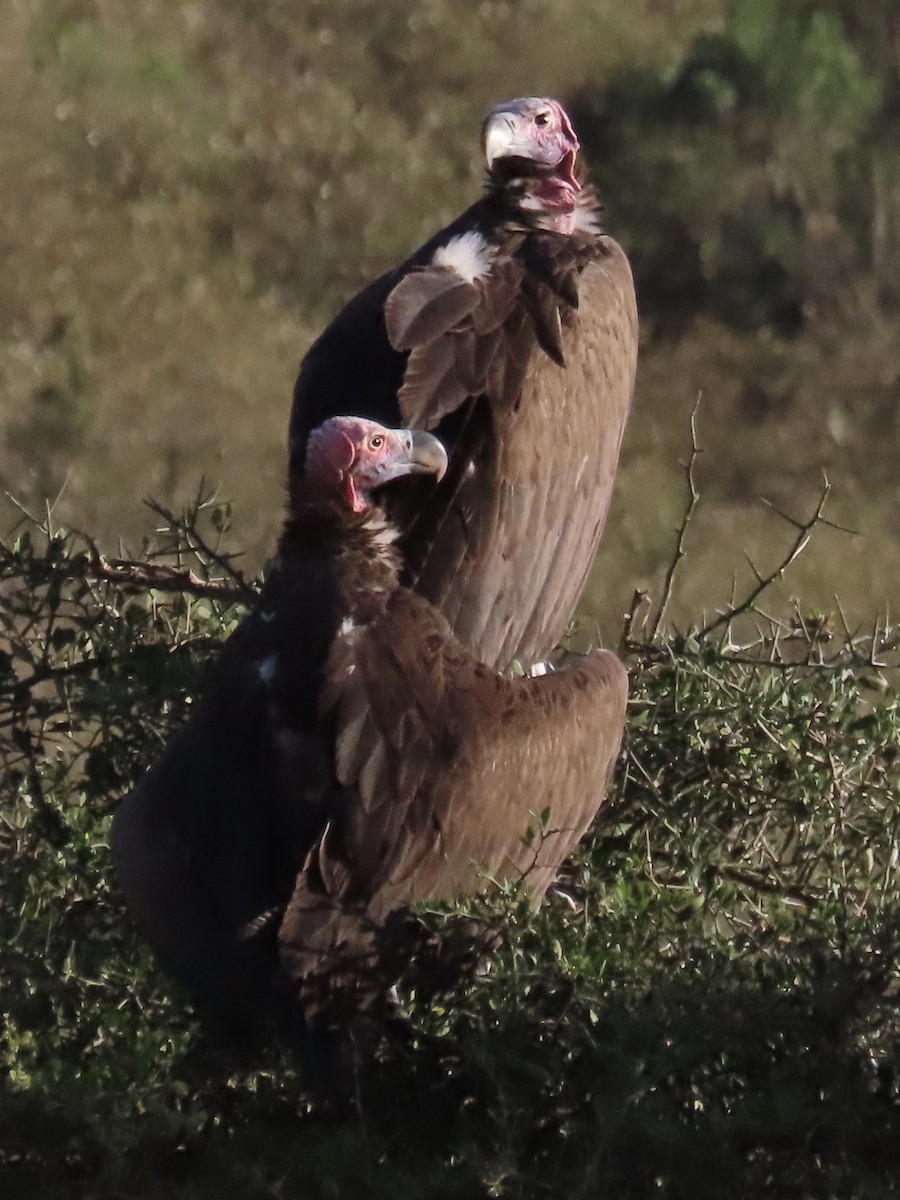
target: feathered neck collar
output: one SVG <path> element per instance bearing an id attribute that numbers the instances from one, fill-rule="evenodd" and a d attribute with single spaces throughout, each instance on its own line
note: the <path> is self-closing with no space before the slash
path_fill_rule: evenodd
<path id="1" fill-rule="evenodd" d="M 400 533 L 379 504 L 371 503 L 363 513 L 354 513 L 341 503 L 335 502 L 308 486 L 301 480 L 291 488 L 291 506 L 279 540 L 279 556 L 290 556 L 326 542 L 332 553 L 338 556 L 348 554 L 377 562 L 382 569 L 386 565 L 399 570 L 402 561 L 396 544 Z"/>
<path id="2" fill-rule="evenodd" d="M 489 172 L 486 179 L 486 200 L 500 213 L 501 219 L 508 228 L 520 232 L 554 232 L 566 237 L 576 234 L 596 236 L 602 233 L 601 218 L 601 205 L 593 185 L 585 184 L 577 197 L 571 214 L 545 210 L 533 194 L 533 182 L 526 177 L 510 179 L 502 177 L 494 172 Z"/>

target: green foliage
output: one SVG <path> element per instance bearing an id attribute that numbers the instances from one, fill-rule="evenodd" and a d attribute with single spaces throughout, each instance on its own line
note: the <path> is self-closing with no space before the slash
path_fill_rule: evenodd
<path id="1" fill-rule="evenodd" d="M 0 548 L 0 752 L 4 767 L 0 811 L 1 1178 L 4 1196 L 447 1197 L 814 1195 L 887 1196 L 896 1190 L 900 1125 L 900 1034 L 895 999 L 900 973 L 900 913 L 895 875 L 900 848 L 900 701 L 873 660 L 887 649 L 850 639 L 833 653 L 818 621 L 752 646 L 703 632 L 634 644 L 628 741 L 608 808 L 538 915 L 511 894 L 495 894 L 461 912 L 427 916 L 449 936 L 473 915 L 500 935 L 487 969 L 443 997 L 410 997 L 410 1041 L 384 1047 L 377 1064 L 360 1079 L 362 1116 L 335 1121 L 310 1109 L 288 1048 L 260 1047 L 242 1057 L 211 1044 L 134 934 L 112 883 L 107 840 L 110 809 L 146 768 L 201 686 L 205 666 L 242 611 L 233 596 L 243 585 L 214 536 L 228 511 L 198 501 L 140 561 L 110 563 L 86 541 L 49 527 Z"/>
<path id="2" fill-rule="evenodd" d="M 704 311 L 743 331 L 769 327 L 783 336 L 798 336 L 812 314 L 833 303 L 835 286 L 850 287 L 846 272 L 858 277 L 873 261 L 874 181 L 882 158 L 877 146 L 888 124 L 896 144 L 896 119 L 885 112 L 885 89 L 874 64 L 863 55 L 832 5 L 800 6 L 788 0 L 731 0 L 721 31 L 700 33 L 673 70 L 629 71 L 606 87 L 591 87 L 584 92 L 578 124 L 597 163 L 611 207 L 630 226 L 643 310 L 671 331 L 682 332 L 692 317 Z M 894 240 L 888 252 L 896 259 L 900 244 Z"/>

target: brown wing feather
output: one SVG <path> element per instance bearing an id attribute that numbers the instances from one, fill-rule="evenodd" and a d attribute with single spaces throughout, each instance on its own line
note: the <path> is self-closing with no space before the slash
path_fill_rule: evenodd
<path id="1" fill-rule="evenodd" d="M 431 428 L 469 397 L 481 395 L 485 388 L 487 375 L 499 346 L 498 331 L 519 302 L 523 272 L 519 264 L 507 256 L 492 263 L 488 275 L 471 283 L 465 282 L 453 271 L 441 265 L 422 268 L 404 276 L 388 297 L 385 306 L 386 329 L 393 348 L 410 352 L 398 402 L 403 421 Z"/>
<path id="2" fill-rule="evenodd" d="M 456 348 L 451 340 L 442 338 L 416 347 L 409 355 L 401 398 L 403 420 L 407 425 L 433 429 L 446 414 L 455 410 L 468 398 L 470 392 L 462 380 L 457 361 Z"/>
<path id="3" fill-rule="evenodd" d="M 455 327 L 472 312 L 478 301 L 477 288 L 448 268 L 437 266 L 424 270 L 413 271 L 404 276 L 391 292 L 385 304 L 385 321 L 389 339 L 396 350 L 410 350 L 443 335 Z"/>
<path id="4" fill-rule="evenodd" d="M 478 546 L 468 549 L 447 580 L 437 539 L 422 569 L 418 588 L 445 610 L 456 631 L 485 661 L 505 667 L 516 657 L 528 662 L 547 655 L 565 632 L 587 576 L 605 522 L 633 387 L 637 345 L 637 322 L 632 281 L 626 257 L 613 243 L 607 255 L 585 267 L 580 280 L 581 305 L 561 334 L 566 367 L 562 369 L 538 351 L 526 358 L 527 366 L 519 403 L 504 413 L 495 405 L 496 474 L 477 478 L 480 498 L 492 497 L 495 516 L 481 525 Z"/>
<path id="5" fill-rule="evenodd" d="M 548 287 L 537 280 L 529 278 L 522 289 L 521 303 L 531 322 L 538 345 L 558 367 L 565 367 L 565 358 L 562 346 L 562 320 L 559 299 Z"/>
<path id="6" fill-rule="evenodd" d="M 504 669 L 516 657 L 528 662 L 546 656 L 564 634 L 587 577 L 608 510 L 623 431 L 631 401 L 637 353 L 637 320 L 633 284 L 627 258 L 615 242 L 604 236 L 540 234 L 513 236 L 498 250 L 486 277 L 469 286 L 471 307 L 454 326 L 412 348 L 398 401 L 404 418 L 445 435 L 453 448 L 449 478 L 410 522 L 411 506 L 397 509 L 412 582 L 445 613 L 458 636 L 486 663 Z M 461 444 L 448 423 L 467 401 L 483 412 L 480 441 Z M 409 275 L 401 282 L 405 304 L 414 293 L 406 281 L 415 278 L 416 295 L 430 295 L 429 276 L 453 274 L 443 267 L 431 267 Z M 407 311 L 403 328 L 435 330 L 438 326 Z"/>
<path id="7" fill-rule="evenodd" d="M 327 1008 L 342 987 L 361 1009 L 360 989 L 388 986 L 376 946 L 389 916 L 410 903 L 479 892 L 495 880 L 519 881 L 533 900 L 541 897 L 601 806 L 620 742 L 627 694 L 626 672 L 613 654 L 598 651 L 540 679 L 506 679 L 473 662 L 438 612 L 411 591 L 400 591 L 391 598 L 384 616 L 351 636 L 354 670 L 335 683 L 329 695 L 338 738 L 350 737 L 357 749 L 345 759 L 358 771 L 355 779 L 343 772 L 348 802 L 310 856 L 279 932 L 282 961 L 316 1011 Z M 355 723 L 360 706 L 368 709 L 362 728 Z M 360 982 L 355 964 L 370 975 L 367 985 Z M 346 667 L 343 649 L 335 658 Z M 398 959 L 390 970 L 403 971 Z"/>

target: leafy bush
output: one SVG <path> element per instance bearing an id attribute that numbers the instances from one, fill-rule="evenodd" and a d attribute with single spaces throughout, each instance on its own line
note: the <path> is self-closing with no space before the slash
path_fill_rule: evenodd
<path id="1" fill-rule="evenodd" d="M 5 1196 L 289 1197 L 552 1196 L 891 1195 L 900 1165 L 900 1035 L 895 999 L 900 951 L 896 874 L 900 845 L 899 701 L 885 683 L 892 649 L 883 630 L 875 644 L 835 637 L 823 622 L 806 620 L 738 642 L 738 628 L 759 609 L 758 597 L 687 635 L 626 633 L 633 689 L 626 749 L 607 809 L 539 915 L 530 914 L 513 895 L 493 895 L 466 910 L 499 931 L 501 944 L 484 971 L 438 999 L 410 997 L 410 1041 L 388 1044 L 360 1081 L 361 1114 L 338 1122 L 310 1109 L 288 1047 L 260 1047 L 243 1056 L 212 1044 L 134 934 L 111 881 L 106 831 L 115 800 L 142 774 L 202 684 L 203 670 L 252 593 L 216 540 L 228 514 L 198 502 L 184 518 L 165 513 L 166 537 L 136 562 L 109 561 L 85 540 L 50 528 L 0 548 L 0 753 L 5 768 L 0 806 L 0 984 L 4 1081 L 0 1121 L 0 1179 Z M 427 916 L 441 928 L 461 919 L 452 911 Z"/>
<path id="2" fill-rule="evenodd" d="M 899 128 L 886 98 L 889 86 L 870 43 L 862 48 L 833 4 L 799 5 L 791 0 L 731 0 L 720 32 L 705 32 L 696 37 L 675 69 L 628 70 L 607 86 L 588 87 L 575 102 L 576 123 L 600 174 L 611 209 L 629 227 L 643 311 L 668 331 L 683 332 L 694 316 L 703 311 L 744 332 L 767 326 L 785 337 L 799 334 L 810 317 L 834 319 L 852 299 L 853 279 L 867 272 L 882 253 L 895 260 L 899 249 L 893 220 L 882 209 L 886 202 L 894 211 L 898 198 L 875 185 L 893 158 Z M 885 220 L 894 240 L 884 243 Z"/>

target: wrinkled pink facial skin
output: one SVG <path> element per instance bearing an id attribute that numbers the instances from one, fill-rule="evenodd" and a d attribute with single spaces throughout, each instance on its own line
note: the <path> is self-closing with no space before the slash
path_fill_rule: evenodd
<path id="1" fill-rule="evenodd" d="M 435 438 L 403 429 L 390 429 L 368 419 L 348 416 L 331 418 L 311 433 L 307 449 L 305 472 L 307 479 L 325 491 L 338 495 L 353 514 L 365 513 L 370 505 L 369 493 L 373 488 L 409 474 L 430 473 L 441 479 L 446 468 L 446 454 Z M 417 457 L 415 438 L 432 444 L 423 457 L 420 444 Z"/>
<path id="2" fill-rule="evenodd" d="M 483 125 L 483 144 L 489 170 L 494 169 L 501 160 L 521 160 L 538 168 L 528 173 L 538 182 L 532 193 L 546 212 L 559 214 L 561 232 L 571 232 L 563 227 L 565 215 L 573 213 L 581 186 L 573 174 L 580 145 L 565 111 L 556 100 L 531 97 L 506 102 L 495 107 L 488 114 Z"/>

